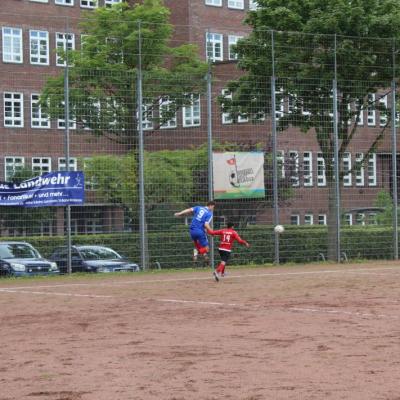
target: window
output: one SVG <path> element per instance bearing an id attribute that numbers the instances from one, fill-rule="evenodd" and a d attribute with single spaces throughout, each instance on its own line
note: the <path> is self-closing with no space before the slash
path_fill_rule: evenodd
<path id="1" fill-rule="evenodd" d="M 292 214 L 290 218 L 290 224 L 293 225 L 300 225 L 300 216 L 297 214 Z"/>
<path id="2" fill-rule="evenodd" d="M 207 59 L 208 59 L 212 61 L 222 61 L 223 59 L 223 35 L 218 33 L 207 33 L 206 36 L 206 43 L 207 55 L 206 53 Z"/>
<path id="3" fill-rule="evenodd" d="M 98 2 L 98 0 L 80 0 L 80 6 L 83 8 L 88 8 L 92 9 L 97 8 Z"/>
<path id="4" fill-rule="evenodd" d="M 9 157 L 5 157 L 5 180 L 6 182 L 10 181 L 15 174 L 16 172 L 21 171 L 24 167 L 25 161 L 24 157 L 20 157 L 10 156 Z"/>
<path id="5" fill-rule="evenodd" d="M 365 214 L 363 213 L 357 213 L 356 216 L 356 225 L 365 225 Z"/>
<path id="6" fill-rule="evenodd" d="M 42 31 L 30 30 L 30 63 L 36 65 L 49 65 L 49 36 L 47 31 Z"/>
<path id="7" fill-rule="evenodd" d="M 161 99 L 160 98 L 159 114 L 161 123 L 160 127 L 161 129 L 172 128 L 176 128 L 177 126 L 177 117 L 175 107 L 172 105 L 171 107 L 172 102 L 170 101 L 168 97 L 167 98 Z"/>
<path id="8" fill-rule="evenodd" d="M 94 171 L 95 165 L 90 158 L 87 158 L 83 160 L 83 167 L 85 174 L 85 190 L 91 191 L 95 191 L 98 190 L 99 186 L 98 180 L 94 175 Z"/>
<path id="9" fill-rule="evenodd" d="M 22 29 L 16 28 L 7 27 L 3 27 L 2 30 L 3 39 L 2 43 L 3 47 L 3 62 L 18 63 L 23 63 L 23 56 L 22 33 Z"/>
<path id="10" fill-rule="evenodd" d="M 24 127 L 23 114 L 23 93 L 8 92 L 4 92 L 4 127 Z"/>
<path id="11" fill-rule="evenodd" d="M 357 118 L 357 114 L 358 110 L 360 112 L 359 117 L 358 125 L 363 125 L 364 123 L 364 115 L 363 117 L 364 109 L 363 104 L 362 104 L 358 101 L 356 101 L 356 116 Z M 359 109 L 360 107 L 360 111 Z"/>
<path id="12" fill-rule="evenodd" d="M 299 173 L 298 175 L 299 169 L 299 161 L 298 152 L 296 151 L 291 151 L 290 150 L 289 155 L 290 181 L 292 185 L 293 186 L 299 186 Z"/>
<path id="13" fill-rule="evenodd" d="M 152 105 L 150 104 L 143 104 L 142 107 L 142 129 L 145 130 L 150 130 L 154 128 L 153 125 L 153 112 Z"/>
<path id="14" fill-rule="evenodd" d="M 237 53 L 233 50 L 233 46 L 237 44 L 238 40 L 242 38 L 242 36 L 238 36 L 230 35 L 228 37 L 229 55 L 228 53 L 229 60 L 234 60 L 238 58 L 237 55 Z"/>
<path id="15" fill-rule="evenodd" d="M 61 50 L 61 53 L 75 49 L 75 38 L 74 34 L 62 33 L 56 33 L 56 46 L 57 50 Z M 63 61 L 64 54 L 56 54 L 56 65 L 59 66 L 64 66 L 66 65 L 65 61 Z"/>
<path id="16" fill-rule="evenodd" d="M 275 115 L 277 122 L 284 114 L 284 104 L 283 89 L 279 89 L 281 90 L 277 92 L 275 92 L 276 98 L 276 106 Z"/>
<path id="17" fill-rule="evenodd" d="M 231 124 L 233 121 L 230 115 L 230 113 L 222 113 L 222 124 Z M 232 95 L 227 88 L 222 90 L 222 95 L 223 97 L 228 99 L 232 99 Z M 223 104 L 222 105 L 223 107 Z"/>
<path id="18" fill-rule="evenodd" d="M 32 2 L 33 2 L 48 3 L 48 0 L 28 0 Z"/>
<path id="19" fill-rule="evenodd" d="M 74 0 L 55 0 L 55 4 L 61 5 L 72 6 L 74 5 Z"/>
<path id="20" fill-rule="evenodd" d="M 57 128 L 60 129 L 65 129 L 65 119 L 63 118 L 59 118 L 57 121 Z M 72 119 L 70 117 L 69 124 L 69 128 L 72 129 L 76 129 L 76 122 Z M 64 108 L 64 100 L 61 105 L 61 108 Z"/>
<path id="21" fill-rule="evenodd" d="M 343 160 L 342 158 L 343 166 L 343 185 L 346 186 L 351 186 L 352 184 L 351 166 L 351 154 L 347 152 L 343 154 Z"/>
<path id="22" fill-rule="evenodd" d="M 312 153 L 310 152 L 304 152 L 303 155 L 303 175 L 304 187 L 308 187 L 313 185 L 313 174 L 312 169 L 313 171 L 312 158 Z"/>
<path id="23" fill-rule="evenodd" d="M 69 171 L 77 171 L 77 159 L 72 157 L 70 157 L 69 160 Z M 58 158 L 58 170 L 61 171 L 66 171 L 66 159 L 64 158 Z"/>
<path id="24" fill-rule="evenodd" d="M 100 215 L 96 214 L 97 215 L 89 216 L 85 221 L 85 233 L 89 234 L 93 234 L 102 233 L 103 231 L 103 227 L 102 220 Z"/>
<path id="25" fill-rule="evenodd" d="M 122 0 L 105 0 L 105 2 L 104 3 L 106 7 L 112 7 L 112 5 L 120 3 L 122 3 Z"/>
<path id="26" fill-rule="evenodd" d="M 362 162 L 364 157 L 363 153 L 356 153 L 355 158 L 355 172 L 356 186 L 364 186 L 364 167 Z"/>
<path id="27" fill-rule="evenodd" d="M 40 96 L 39 94 L 31 94 L 31 127 L 34 128 L 50 128 L 50 120 L 47 114 L 43 113 L 40 106 L 39 102 Z"/>
<path id="28" fill-rule="evenodd" d="M 278 150 L 277 153 L 277 161 L 278 175 L 278 179 L 279 177 L 284 178 L 285 176 L 285 168 L 284 151 L 282 150 Z M 280 175 L 279 173 L 280 171 Z"/>
<path id="29" fill-rule="evenodd" d="M 386 125 L 388 120 L 387 115 L 387 94 L 379 99 L 380 113 L 380 117 L 379 122 L 380 120 L 380 126 L 382 127 Z"/>
<path id="30" fill-rule="evenodd" d="M 326 173 L 325 160 L 322 153 L 318 153 L 317 158 L 317 185 L 320 186 L 326 186 Z"/>
<path id="31" fill-rule="evenodd" d="M 375 100 L 375 94 L 369 94 L 368 97 L 367 119 L 367 125 L 370 126 L 375 126 L 376 122 Z"/>
<path id="32" fill-rule="evenodd" d="M 368 163 L 368 185 L 371 186 L 375 186 L 377 185 L 376 166 L 376 154 L 374 153 L 369 156 Z"/>
<path id="33" fill-rule="evenodd" d="M 240 9 L 244 9 L 244 0 L 228 0 L 228 8 Z"/>
<path id="34" fill-rule="evenodd" d="M 376 213 L 369 213 L 368 216 L 368 225 L 378 225 L 378 222 Z"/>
<path id="35" fill-rule="evenodd" d="M 345 214 L 344 215 L 344 221 L 345 225 L 353 225 L 353 217 L 351 213 L 347 213 Z"/>
<path id="36" fill-rule="evenodd" d="M 32 171 L 38 175 L 39 175 L 50 172 L 51 170 L 51 158 L 47 157 L 33 157 L 32 160 Z"/>
<path id="37" fill-rule="evenodd" d="M 307 225 L 313 225 L 313 214 L 305 214 L 304 219 L 304 224 Z"/>
<path id="38" fill-rule="evenodd" d="M 327 225 L 327 215 L 325 214 L 319 214 L 318 217 L 318 224 L 321 225 Z"/>
<path id="39" fill-rule="evenodd" d="M 222 0 L 205 0 L 205 4 L 207 5 L 214 6 L 220 6 L 218 7 L 222 6 Z"/>
<path id="40" fill-rule="evenodd" d="M 182 111 L 183 115 L 183 126 L 185 127 L 200 126 L 201 121 L 200 114 L 200 96 L 198 95 L 191 95 L 191 106 L 187 106 L 183 107 Z"/>
<path id="41" fill-rule="evenodd" d="M 259 6 L 258 7 L 257 0 L 249 0 L 249 10 L 257 10 Z"/>

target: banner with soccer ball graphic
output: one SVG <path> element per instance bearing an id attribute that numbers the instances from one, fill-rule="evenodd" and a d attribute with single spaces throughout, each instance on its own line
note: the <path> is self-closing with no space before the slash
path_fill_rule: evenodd
<path id="1" fill-rule="evenodd" d="M 227 152 L 223 153 L 213 153 L 213 167 L 214 199 L 228 199 L 251 198 L 262 198 L 265 196 L 264 175 L 264 152 Z"/>

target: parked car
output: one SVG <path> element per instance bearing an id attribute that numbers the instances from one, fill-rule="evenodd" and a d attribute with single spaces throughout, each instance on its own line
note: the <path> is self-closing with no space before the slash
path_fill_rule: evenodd
<path id="1" fill-rule="evenodd" d="M 10 241 L 0 242 L 0 275 L 11 276 L 21 276 L 44 275 L 52 275 L 59 274 L 59 270 L 56 263 L 43 258 L 37 250 L 31 245 L 25 242 Z"/>
<path id="2" fill-rule="evenodd" d="M 94 245 L 77 245 L 71 247 L 71 268 L 72 272 L 92 272 L 96 273 L 121 272 L 135 272 L 140 270 L 140 267 L 136 264 L 123 257 L 112 249 L 107 247 Z M 62 246 L 55 249 L 54 250 L 50 257 L 51 260 L 57 263 L 61 273 L 67 273 L 67 266 L 68 250 L 67 246 Z"/>

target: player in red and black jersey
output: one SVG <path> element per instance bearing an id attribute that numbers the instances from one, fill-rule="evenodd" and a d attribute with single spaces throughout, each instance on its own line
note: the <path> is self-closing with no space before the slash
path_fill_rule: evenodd
<path id="1" fill-rule="evenodd" d="M 207 232 L 211 235 L 220 236 L 220 242 L 218 247 L 219 253 L 221 257 L 221 261 L 213 273 L 214 279 L 218 282 L 220 277 L 225 275 L 225 267 L 230 257 L 232 250 L 233 245 L 235 241 L 246 246 L 246 247 L 250 247 L 249 243 L 241 238 L 237 232 L 233 229 L 234 223 L 228 222 L 226 228 L 219 230 L 212 230 L 208 229 Z"/>

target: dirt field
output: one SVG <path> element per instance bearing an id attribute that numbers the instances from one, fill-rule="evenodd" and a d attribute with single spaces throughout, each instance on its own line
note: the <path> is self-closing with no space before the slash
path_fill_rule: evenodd
<path id="1" fill-rule="evenodd" d="M 142 273 L 118 276 L 64 277 L 49 279 L 0 280 L 0 400 L 207 400 L 232 399 L 248 400 L 315 399 L 400 400 L 400 262 L 378 262 L 367 264 L 325 265 L 230 269 L 222 282 L 213 281 L 209 270 L 166 273 Z"/>

